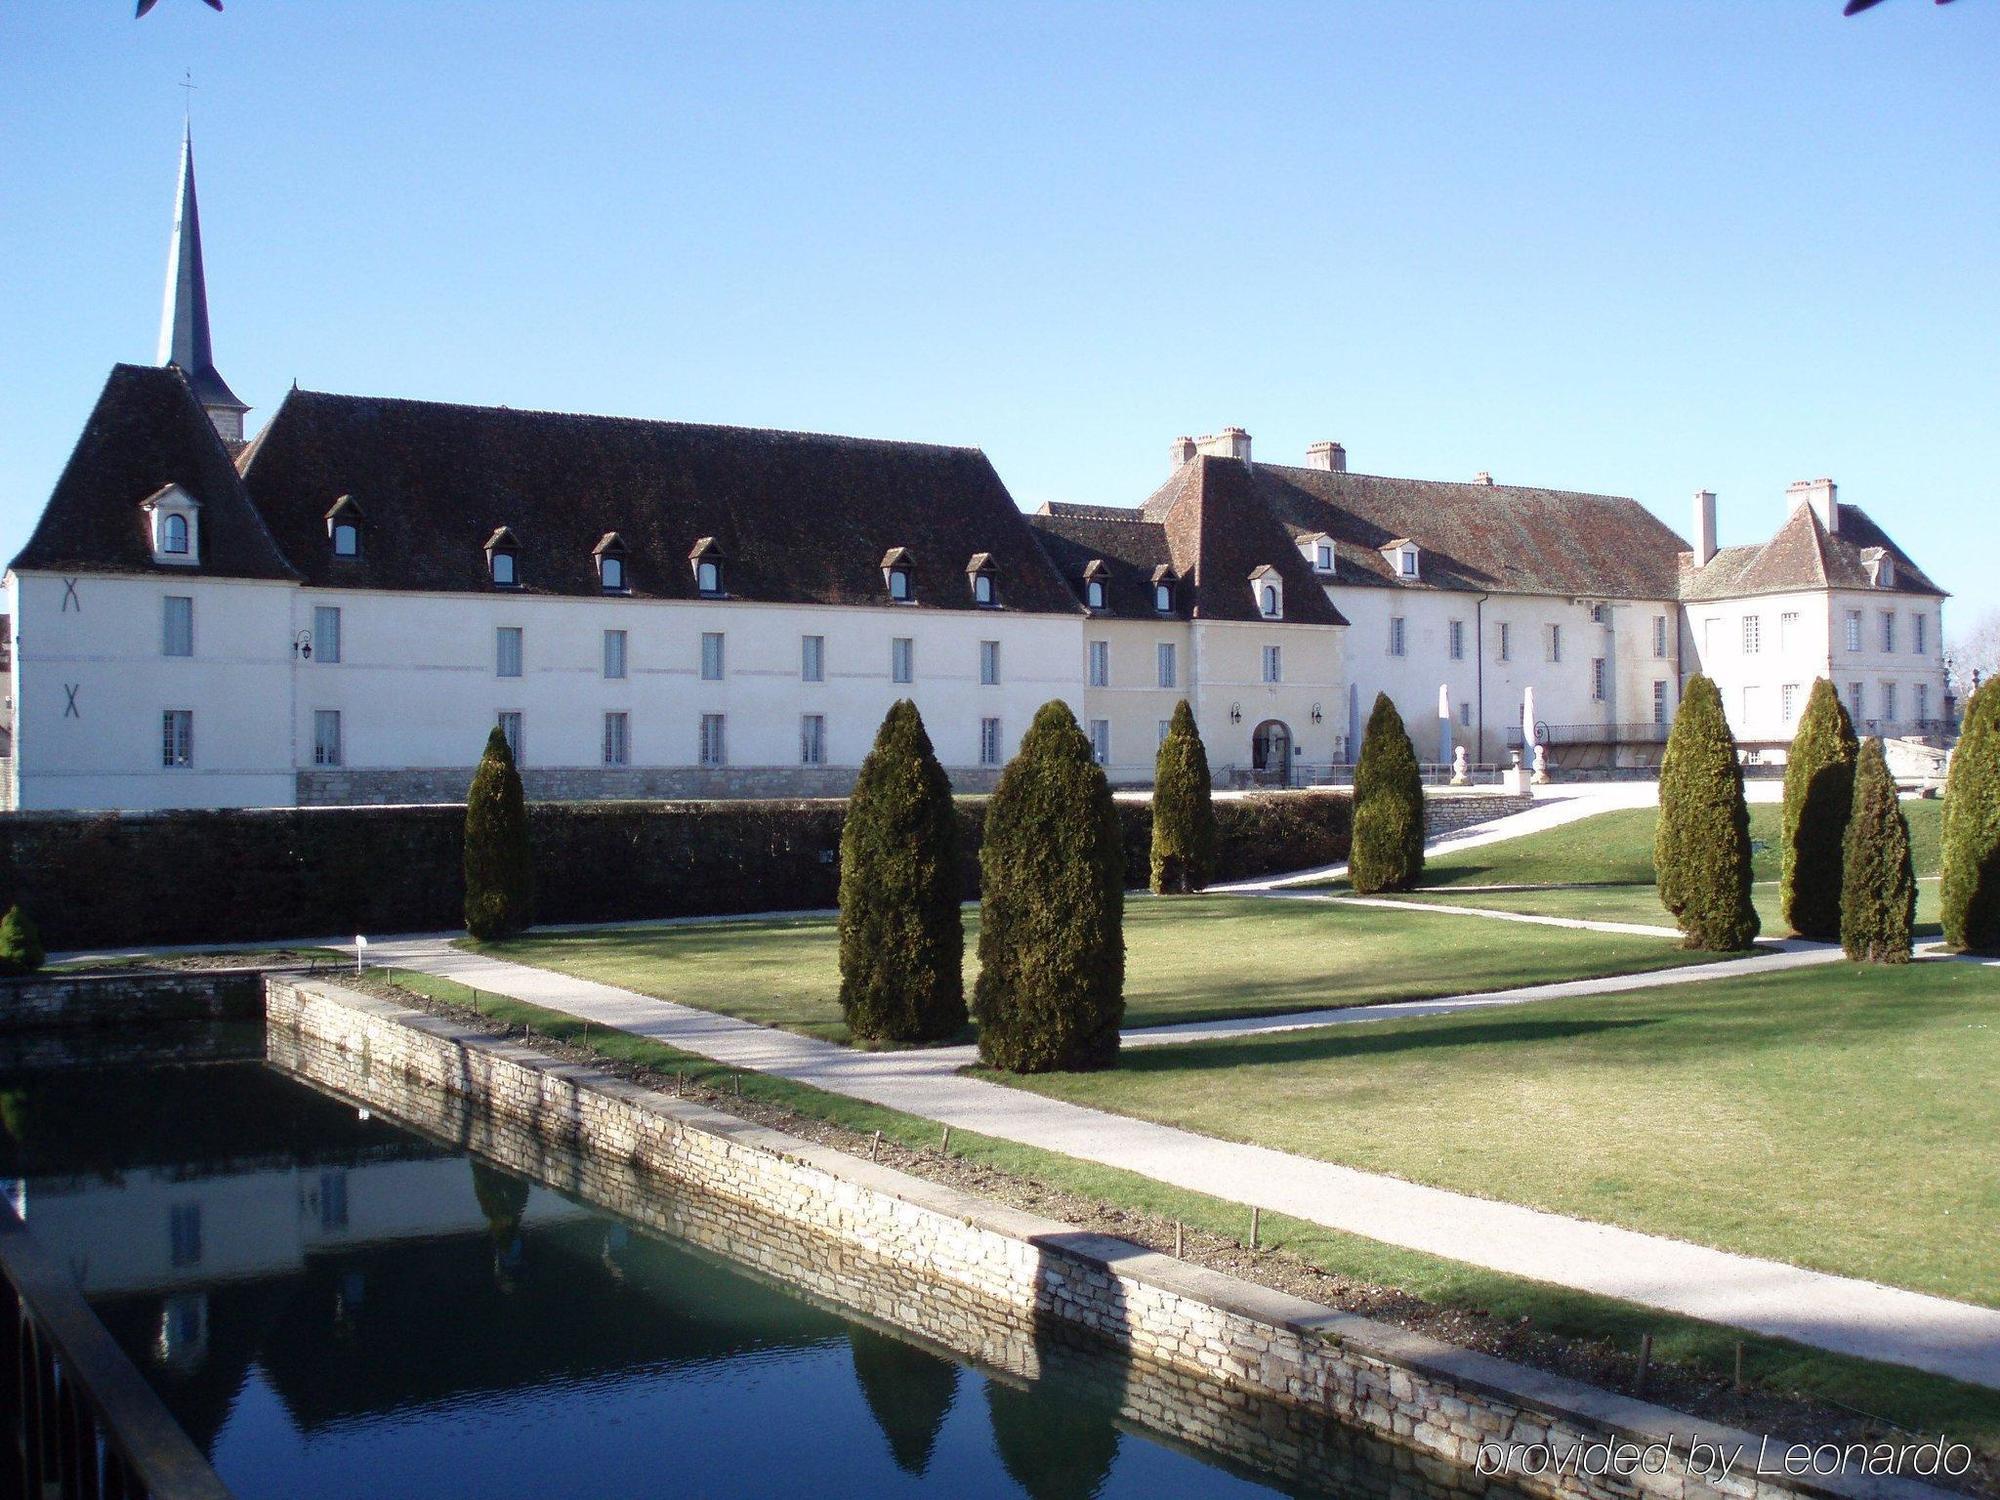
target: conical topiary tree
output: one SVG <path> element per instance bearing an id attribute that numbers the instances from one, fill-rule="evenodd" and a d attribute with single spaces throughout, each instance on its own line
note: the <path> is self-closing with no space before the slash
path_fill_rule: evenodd
<path id="1" fill-rule="evenodd" d="M 1759 919 L 1751 900 L 1751 848 L 1741 766 L 1716 685 L 1704 675 L 1691 676 L 1663 756 L 1655 848 L 1656 875 L 1661 902 L 1676 917 L 1688 947 L 1717 951 L 1737 951 L 1750 947 L 1759 930 Z"/>
<path id="2" fill-rule="evenodd" d="M 840 845 L 839 916 L 840 1003 L 851 1031 L 860 1039 L 910 1042 L 937 1040 L 956 1034 L 967 1023 L 962 976 L 964 937 L 959 890 L 959 829 L 949 779 L 939 763 L 916 706 L 906 698 L 892 705 L 862 766 L 849 801 Z"/>
<path id="3" fill-rule="evenodd" d="M 1397 708 L 1386 693 L 1378 693 L 1367 725 L 1355 774 L 1349 877 L 1354 889 L 1362 894 L 1413 888 L 1422 872 L 1424 856 L 1424 798 L 1418 759 Z"/>
<path id="4" fill-rule="evenodd" d="M 1783 802 L 1782 901 L 1783 918 L 1800 937 L 1827 942 L 1840 940 L 1842 919 L 1841 888 L 1845 831 L 1854 796 L 1854 768 L 1859 746 L 1848 714 L 1829 679 L 1816 680 L 1788 752 Z"/>
<path id="5" fill-rule="evenodd" d="M 2000 953 L 2000 676 L 1988 680 L 1969 697 L 1963 714 L 1960 739 L 1951 757 L 1942 810 L 1942 922 L 1945 941 L 1959 950 Z"/>
<path id="6" fill-rule="evenodd" d="M 1879 963 L 1904 963 L 1910 960 L 1916 901 L 1916 888 L 1908 826 L 1899 806 L 1895 782 L 1887 766 L 1880 739 L 1871 737 L 1861 747 L 1854 779 L 1851 814 L 1845 834 L 1840 934 L 1843 948 L 1849 959 Z"/>
<path id="7" fill-rule="evenodd" d="M 482 941 L 500 938 L 525 930 L 533 920 L 534 882 L 527 816 L 520 778 L 505 734 L 496 726 L 492 731 L 468 792 L 463 854 L 465 889 L 464 912 L 468 933 Z"/>
<path id="8" fill-rule="evenodd" d="M 1186 893 L 1203 890 L 1213 874 L 1216 839 L 1216 823 L 1212 801 L 1212 782 L 1205 750 L 1188 702 L 1180 700 L 1173 714 L 1167 736 L 1158 748 L 1152 804 L 1151 887 L 1157 893 Z"/>
<path id="9" fill-rule="evenodd" d="M 0 975 L 24 975 L 42 968 L 46 955 L 36 924 L 19 903 L 11 906 L 0 920 Z"/>
<path id="10" fill-rule="evenodd" d="M 1124 947 L 1122 935 L 1124 846 L 1108 783 L 1067 706 L 1054 700 L 1040 708 L 1014 759 L 1008 764 L 988 805 L 981 851 L 982 897 L 978 979 L 973 1003 L 982 1060 L 992 1066 L 1016 1072 L 1101 1069 L 1115 1062 L 1123 1013 Z"/>

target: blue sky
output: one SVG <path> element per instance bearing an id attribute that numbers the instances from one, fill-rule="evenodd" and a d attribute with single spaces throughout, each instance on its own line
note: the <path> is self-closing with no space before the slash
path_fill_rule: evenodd
<path id="1" fill-rule="evenodd" d="M 1278 462 L 1335 438 L 1363 471 L 1524 482 L 1637 495 L 1685 534 L 1692 490 L 1719 491 L 1724 542 L 1757 540 L 1781 519 L 1787 480 L 1831 474 L 1955 594 L 1953 629 L 2000 605 L 1992 520 L 2000 452 L 2000 3 L 1894 0 L 1844 21 L 1837 0 L 1315 5 L 699 6 L 566 0 L 229 0 L 226 13 L 175 0 L 134 22 L 130 0 L 14 0 L 0 9 L 0 557 L 22 543 L 112 362 L 154 358 L 185 69 L 195 74 L 194 121 L 218 366 L 261 421 L 289 386 L 978 444 L 1019 499 L 1134 504 L 1164 476 L 1168 439 L 1239 423 Z"/>

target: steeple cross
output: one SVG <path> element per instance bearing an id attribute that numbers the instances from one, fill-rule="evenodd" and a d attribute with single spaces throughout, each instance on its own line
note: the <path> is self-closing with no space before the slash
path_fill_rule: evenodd
<path id="1" fill-rule="evenodd" d="M 191 69 L 185 69 L 183 81 L 176 85 L 184 91 L 184 115 L 191 115 L 191 100 L 192 92 L 198 87 L 192 83 Z"/>

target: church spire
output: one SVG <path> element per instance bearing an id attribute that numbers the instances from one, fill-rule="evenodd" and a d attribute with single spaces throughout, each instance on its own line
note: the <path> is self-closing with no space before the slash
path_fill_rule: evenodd
<path id="1" fill-rule="evenodd" d="M 158 355 L 159 364 L 176 366 L 187 378 L 196 396 L 226 442 L 241 442 L 246 405 L 235 396 L 213 365 L 191 142 L 191 127 L 185 127 L 173 234 L 170 246 Z"/>

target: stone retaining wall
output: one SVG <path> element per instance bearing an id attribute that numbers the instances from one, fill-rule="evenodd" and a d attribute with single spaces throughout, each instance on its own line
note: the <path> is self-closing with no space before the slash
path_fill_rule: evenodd
<path id="1" fill-rule="evenodd" d="M 182 1019 L 255 1020 L 263 1013 L 263 969 L 245 969 L 160 972 L 136 969 L 92 974 L 44 974 L 0 979 L 0 1033 L 74 1026 L 103 1026 Z"/>
<path id="2" fill-rule="evenodd" d="M 482 1153 L 511 1130 L 528 1132 L 543 1181 L 654 1220 L 679 1214 L 673 1232 L 756 1249 L 760 1261 L 850 1306 L 857 1287 L 890 1285 L 889 1294 L 864 1296 L 865 1311 L 1004 1369 L 1081 1333 L 1108 1343 L 1126 1363 L 1139 1421 L 1280 1474 L 1349 1440 L 1301 1444 L 1299 1432 L 1325 1418 L 1408 1455 L 1394 1470 L 1428 1489 L 1470 1495 L 1512 1491 L 1589 1500 L 1781 1496 L 1918 1496 L 1938 1493 L 1908 1480 L 1744 1478 L 1715 1485 L 1684 1467 L 1693 1440 L 1756 1458 L 1759 1438 L 1313 1304 L 859 1160 L 417 1012 L 316 983 L 273 976 L 267 984 L 268 1042 L 273 1060 L 394 1114 L 452 1095 L 480 1106 L 445 1118 L 439 1134 Z M 1503 1485 L 1480 1478 L 1472 1467 L 1484 1443 L 1563 1450 L 1604 1441 L 1653 1446 L 1673 1437 L 1675 1458 L 1655 1474 L 1510 1473 Z M 820 1241 L 777 1256 L 751 1230 L 776 1222 Z"/>
<path id="3" fill-rule="evenodd" d="M 524 767 L 521 772 L 525 797 L 534 801 L 570 801 L 843 798 L 851 794 L 858 767 Z M 429 768 L 314 768 L 296 772 L 296 797 L 299 806 L 369 806 L 464 803 L 475 766 Z M 998 768 L 948 767 L 953 790 L 961 795 L 990 792 L 998 780 Z"/>
<path id="4" fill-rule="evenodd" d="M 1442 791 L 1427 788 L 1425 796 L 1425 828 L 1427 838 L 1434 839 L 1472 825 L 1530 810 L 1533 805 L 1533 795 L 1486 791 Z"/>

